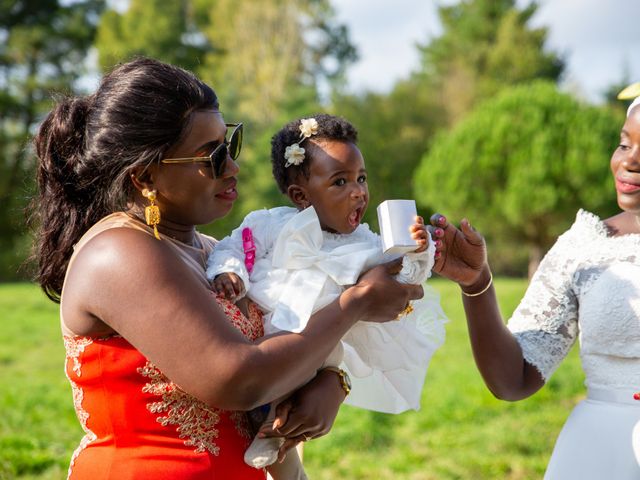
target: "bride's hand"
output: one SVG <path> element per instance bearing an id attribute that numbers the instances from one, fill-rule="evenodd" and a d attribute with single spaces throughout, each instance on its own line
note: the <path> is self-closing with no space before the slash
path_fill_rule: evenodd
<path id="1" fill-rule="evenodd" d="M 436 259 L 434 269 L 437 273 L 464 286 L 470 286 L 477 282 L 487 264 L 487 254 L 485 242 L 483 236 L 471 227 L 467 219 L 463 219 L 460 224 L 460 229 L 449 223 L 443 215 L 437 213 L 431 216 L 429 230 L 436 244 Z"/>

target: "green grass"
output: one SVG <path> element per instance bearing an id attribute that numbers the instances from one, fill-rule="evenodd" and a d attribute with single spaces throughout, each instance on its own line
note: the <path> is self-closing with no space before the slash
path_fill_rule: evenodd
<path id="1" fill-rule="evenodd" d="M 584 396 L 583 377 L 575 348 L 546 387 L 529 399 L 515 403 L 497 401 L 486 389 L 475 367 L 469 345 L 459 292 L 456 286 L 437 279 L 434 284 L 441 294 L 444 308 L 450 319 L 445 345 L 436 353 L 429 368 L 420 411 L 394 415 L 380 414 L 343 406 L 330 435 L 305 445 L 305 465 L 311 479 L 404 479 L 408 480 L 453 479 L 522 479 L 541 478 L 557 435 L 572 406 Z M 65 478 L 69 459 L 83 434 L 73 412 L 71 391 L 63 372 L 64 352 L 59 327 L 58 308 L 33 286 L 25 284 L 0 285 L 0 433 L 0 480 L 16 478 L 46 480 Z M 523 280 L 502 279 L 495 281 L 503 313 L 506 317 L 516 306 L 526 286 Z"/>

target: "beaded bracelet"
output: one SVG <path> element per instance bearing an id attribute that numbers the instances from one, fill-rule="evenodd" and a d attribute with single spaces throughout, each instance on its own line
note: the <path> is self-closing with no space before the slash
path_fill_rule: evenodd
<path id="1" fill-rule="evenodd" d="M 469 294 L 471 293 L 467 293 L 462 290 L 461 289 L 462 294 L 468 297 L 474 297 L 479 296 L 483 294 L 491 287 L 493 280 L 492 272 L 490 270 L 490 279 L 487 285 L 480 292 Z"/>

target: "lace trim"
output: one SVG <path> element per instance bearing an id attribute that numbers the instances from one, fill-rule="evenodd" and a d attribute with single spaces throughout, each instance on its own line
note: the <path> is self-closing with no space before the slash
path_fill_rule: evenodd
<path id="1" fill-rule="evenodd" d="M 609 240 L 619 242 L 626 244 L 636 245 L 640 245 L 640 234 L 636 233 L 631 233 L 615 236 L 611 236 L 609 228 L 600 217 L 590 212 L 580 209 L 577 214 L 574 227 L 582 227 L 589 235 L 594 237 L 597 236 L 604 237 Z"/>
<path id="2" fill-rule="evenodd" d="M 79 356 L 83 353 L 87 346 L 91 345 L 93 343 L 93 339 L 88 337 L 78 337 L 64 336 L 63 338 L 65 349 L 67 354 L 67 358 L 72 360 L 74 365 L 72 370 L 79 378 L 81 375 L 81 366 L 79 360 Z"/>
<path id="3" fill-rule="evenodd" d="M 78 387 L 76 383 L 69 379 L 72 388 L 74 405 L 77 417 L 85 434 L 81 440 L 78 446 L 74 451 L 70 460 L 67 478 L 70 478 L 74 464 L 80 454 L 89 444 L 97 439 L 97 435 L 87 427 L 87 422 L 89 415 L 82 407 L 82 402 L 84 397 L 84 393 L 82 389 Z"/>
<path id="4" fill-rule="evenodd" d="M 605 223 L 600 219 L 600 217 L 590 212 L 580 209 L 576 216 L 576 220 L 575 224 L 578 225 L 583 224 L 583 226 L 592 231 L 598 235 L 608 237 L 610 236 L 609 230 Z"/>
<path id="5" fill-rule="evenodd" d="M 195 454 L 207 451 L 216 456 L 219 454 L 219 449 L 214 440 L 220 435 L 216 427 L 220 419 L 218 412 L 210 408 L 204 403 L 183 391 L 166 377 L 159 369 L 148 361 L 145 366 L 137 369 L 139 373 L 150 380 L 143 388 L 143 392 L 159 396 L 161 400 L 147 404 L 147 409 L 152 413 L 158 415 L 157 422 L 164 426 L 177 426 L 176 430 L 186 446 L 193 446 Z"/>
<path id="6" fill-rule="evenodd" d="M 70 462 L 67 478 L 70 478 L 75 461 L 80 454 L 89 444 L 97 439 L 97 435 L 88 428 L 87 423 L 90 414 L 83 408 L 82 404 L 84 397 L 84 392 L 69 376 L 65 367 L 65 374 L 70 383 L 72 390 L 74 408 L 81 427 L 85 433 L 78 446 L 73 453 Z M 81 365 L 79 361 L 79 357 L 89 345 L 93 344 L 93 339 L 86 337 L 77 337 L 63 336 L 67 360 L 73 361 L 73 371 L 79 378 L 81 375 Z"/>

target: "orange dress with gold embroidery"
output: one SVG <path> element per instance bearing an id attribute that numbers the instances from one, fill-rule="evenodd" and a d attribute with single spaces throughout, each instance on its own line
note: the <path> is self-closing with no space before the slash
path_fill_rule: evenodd
<path id="1" fill-rule="evenodd" d="M 72 386 L 77 415 L 86 434 L 73 456 L 69 470 L 69 479 L 113 480 L 178 479 L 190 480 L 219 479 L 265 479 L 265 472 L 246 465 L 243 460 L 244 453 L 251 440 L 245 413 L 228 411 L 211 408 L 183 391 L 121 336 L 115 336 L 99 339 L 66 336 L 64 340 L 67 353 L 66 372 Z M 250 339 L 262 336 L 261 321 L 251 324 L 233 304 L 227 304 L 225 309 L 236 325 L 243 329 Z"/>
<path id="2" fill-rule="evenodd" d="M 182 390 L 121 336 L 115 335 L 104 338 L 94 338 L 65 334 L 66 363 L 65 370 L 71 384 L 76 412 L 85 434 L 72 457 L 68 477 L 72 480 L 149 480 L 154 479 L 209 480 L 213 479 L 230 480 L 264 480 L 267 473 L 244 464 L 243 455 L 251 440 L 246 413 L 213 409 Z M 252 340 L 263 335 L 261 312 L 252 304 L 249 309 L 249 318 L 245 317 L 236 306 L 212 293 L 212 301 L 217 301 L 229 321 Z"/>

